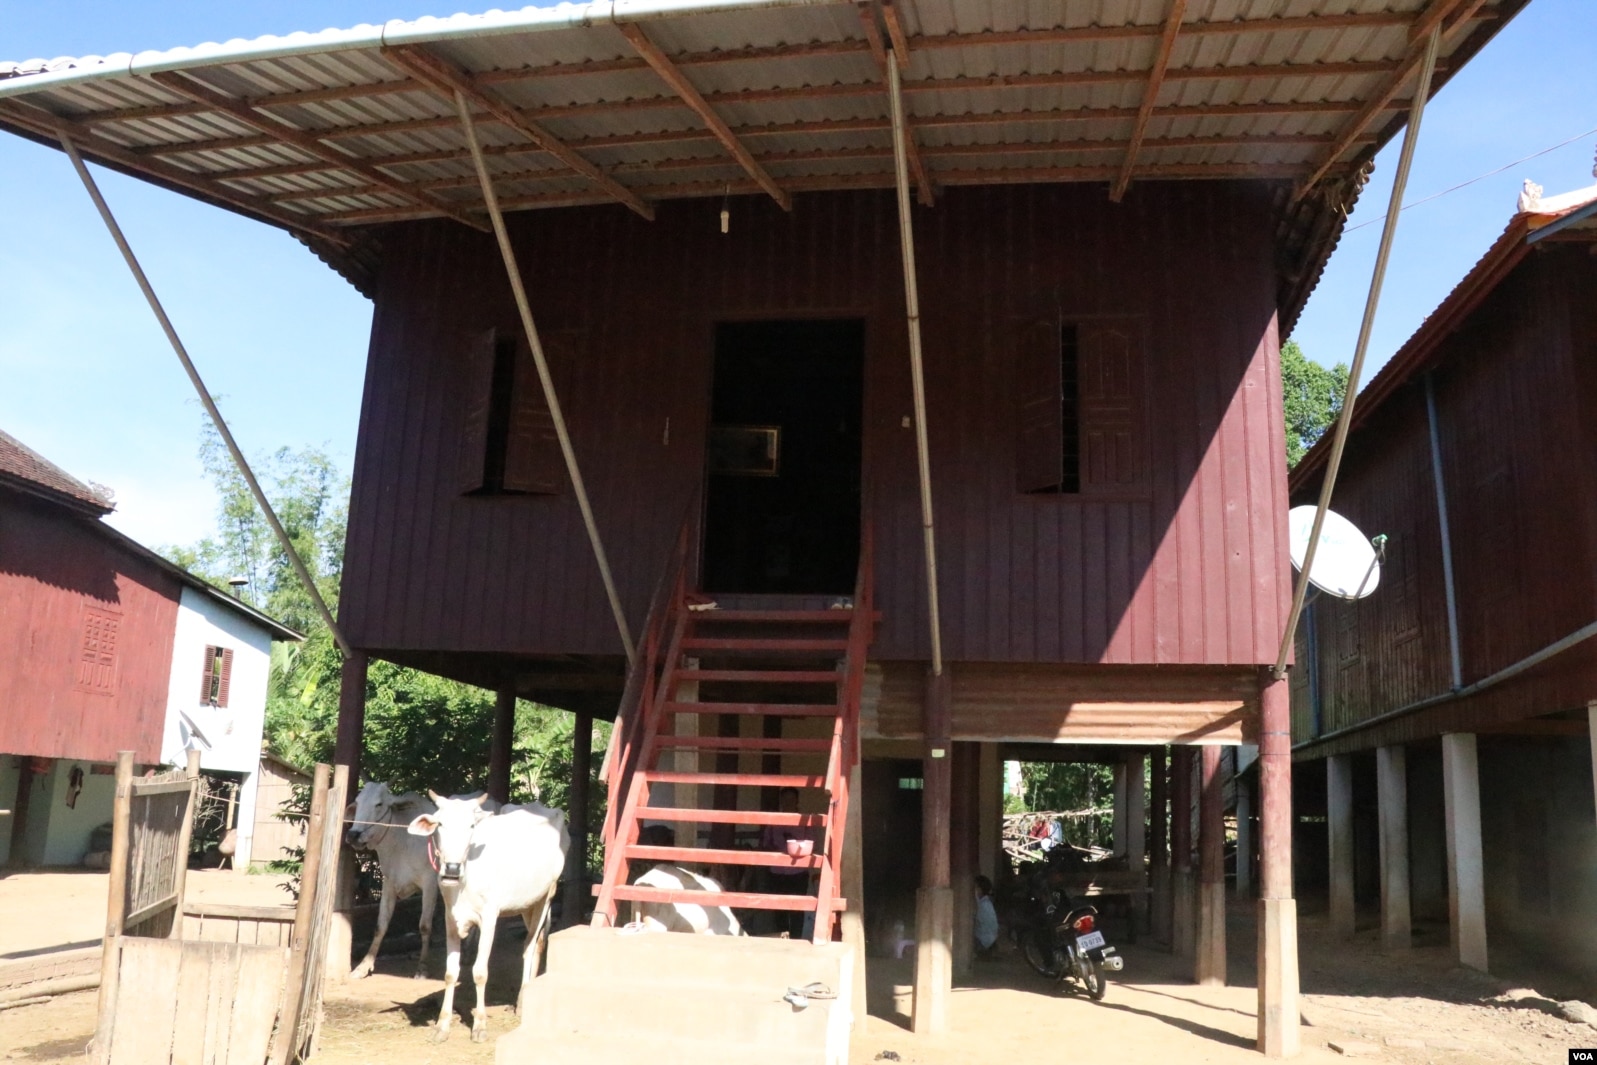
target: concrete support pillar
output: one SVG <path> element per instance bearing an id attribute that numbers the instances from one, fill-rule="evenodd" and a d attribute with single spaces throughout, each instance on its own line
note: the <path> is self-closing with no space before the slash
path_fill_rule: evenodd
<path id="1" fill-rule="evenodd" d="M 941 674 L 928 674 L 923 716 L 925 746 L 922 801 L 923 821 L 921 886 L 917 893 L 917 941 L 911 1030 L 918 1035 L 938 1035 L 947 1031 L 952 982 L 953 894 L 951 887 L 950 829 L 951 809 L 951 680 L 946 670 Z"/>
<path id="2" fill-rule="evenodd" d="M 1292 896 L 1292 839 L 1291 734 L 1288 685 L 1263 669 L 1260 679 L 1259 801 L 1260 813 L 1260 898 L 1258 912 L 1258 963 L 1257 1050 L 1271 1058 L 1296 1057 L 1301 1051 L 1301 1029 L 1295 900 Z"/>
<path id="3" fill-rule="evenodd" d="M 992 880 L 996 877 L 1002 846 L 1003 804 L 1003 766 L 999 756 L 999 745 L 995 743 L 981 743 L 979 761 L 978 845 L 977 866 L 980 874 Z"/>
<path id="4" fill-rule="evenodd" d="M 1454 734 L 1442 735 L 1446 835 L 1449 877 L 1449 909 L 1453 948 L 1459 964 L 1486 971 L 1488 967 L 1477 745 L 1475 734 Z"/>
<path id="5" fill-rule="evenodd" d="M 1238 898 L 1246 898 L 1253 893 L 1253 858 L 1252 791 L 1251 782 L 1246 778 L 1240 777 L 1236 780 L 1235 797 L 1235 812 L 1237 829 L 1235 893 Z"/>
<path id="6" fill-rule="evenodd" d="M 1170 941 L 1171 931 L 1169 850 L 1168 845 L 1169 808 L 1168 797 L 1169 788 L 1168 749 L 1161 747 L 1154 749 L 1150 775 L 1151 793 L 1150 848 L 1151 928 L 1154 938 L 1167 945 Z"/>
<path id="7" fill-rule="evenodd" d="M 847 904 L 840 916 L 841 938 L 853 951 L 852 1023 L 856 1031 L 862 1030 L 867 1014 L 867 984 L 862 841 L 863 797 L 860 762 L 856 761 L 848 776 L 848 806 L 845 822 L 841 876 L 841 889 Z"/>
<path id="8" fill-rule="evenodd" d="M 1223 852 L 1224 842 L 1222 752 L 1218 746 L 1209 745 L 1200 748 L 1200 852 L 1197 905 L 1198 914 L 1194 970 L 1195 983 L 1207 986 L 1223 986 L 1226 982 L 1226 945 Z"/>
<path id="9" fill-rule="evenodd" d="M 1139 872 L 1146 870 L 1147 833 L 1146 753 L 1139 748 L 1128 753 L 1125 765 L 1127 824 L 1127 851 L 1130 869 Z M 1141 933 L 1148 930 L 1147 896 L 1133 896 L 1131 903 L 1131 919 L 1135 928 Z"/>
<path id="10" fill-rule="evenodd" d="M 508 803 L 510 799 L 510 780 L 513 750 L 515 713 L 517 697 L 514 683 L 510 682 L 500 687 L 496 694 L 495 713 L 491 732 L 490 757 L 487 790 L 490 796 L 502 803 Z"/>
<path id="11" fill-rule="evenodd" d="M 1383 950 L 1390 951 L 1408 950 L 1411 945 L 1410 871 L 1405 748 L 1399 745 L 1382 747 L 1377 750 L 1377 771 L 1381 892 L 1382 937 Z"/>
<path id="12" fill-rule="evenodd" d="M 355 651 L 342 662 L 340 678 L 339 714 L 336 737 L 334 763 L 348 767 L 349 788 L 352 796 L 359 791 L 361 762 L 364 750 L 363 736 L 368 667 L 368 657 L 364 651 Z"/>
<path id="13" fill-rule="evenodd" d="M 1195 882 L 1192 866 L 1192 790 L 1193 748 L 1184 746 L 1173 747 L 1171 781 L 1171 848 L 1172 852 L 1171 897 L 1171 952 L 1180 958 L 1193 959 L 1196 939 Z"/>
<path id="14" fill-rule="evenodd" d="M 1353 779 L 1351 758 L 1346 755 L 1333 755 L 1326 758 L 1329 856 L 1329 924 L 1332 937 L 1351 938 L 1356 928 L 1353 815 Z"/>

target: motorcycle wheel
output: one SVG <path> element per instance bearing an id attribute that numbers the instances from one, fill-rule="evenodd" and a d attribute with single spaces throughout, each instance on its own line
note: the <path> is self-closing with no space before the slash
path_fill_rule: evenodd
<path id="1" fill-rule="evenodd" d="M 1027 931 L 1022 938 L 1022 953 L 1029 966 L 1038 974 L 1045 977 L 1053 977 L 1057 975 L 1052 963 L 1052 952 L 1047 944 L 1042 942 L 1041 935 L 1035 931 Z"/>
<path id="2" fill-rule="evenodd" d="M 1082 981 L 1087 994 L 1094 1001 L 1100 1001 L 1104 998 L 1107 988 L 1107 982 L 1099 962 L 1088 958 L 1085 962 L 1085 972 Z"/>

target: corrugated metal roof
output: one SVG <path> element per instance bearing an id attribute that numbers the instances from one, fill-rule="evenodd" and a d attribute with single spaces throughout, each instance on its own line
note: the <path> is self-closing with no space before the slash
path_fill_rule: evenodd
<path id="1" fill-rule="evenodd" d="M 417 48 L 451 66 L 479 91 L 476 117 L 508 210 L 615 201 L 619 188 L 579 172 L 486 108 L 489 99 L 538 127 L 643 200 L 763 192 L 759 173 L 745 167 L 626 34 L 641 32 L 785 192 L 892 185 L 891 137 L 881 43 L 907 49 L 904 89 L 914 148 L 932 185 L 1028 181 L 1247 177 L 1298 183 L 1291 213 L 1343 210 L 1376 146 L 1398 128 L 1418 63 L 1417 29 L 1439 20 L 1444 31 L 1442 81 L 1526 0 L 1190 0 L 1166 60 L 1159 62 L 1169 0 L 870 0 L 624 0 L 420 20 L 128 55 L 0 63 L 0 125 L 43 141 L 69 133 L 88 156 L 301 232 L 327 258 L 361 241 L 348 230 L 387 221 L 445 215 L 471 220 L 482 202 L 450 96 L 417 79 L 394 49 Z M 1306 297 L 1341 222 L 1296 218 L 1282 228 L 1319 244 L 1297 256 L 1296 303 Z M 1147 114 L 1139 115 L 1156 66 L 1164 78 Z"/>

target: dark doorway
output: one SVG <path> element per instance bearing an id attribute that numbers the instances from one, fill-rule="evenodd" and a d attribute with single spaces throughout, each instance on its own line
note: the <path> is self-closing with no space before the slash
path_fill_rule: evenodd
<path id="1" fill-rule="evenodd" d="M 705 591 L 728 593 L 849 594 L 855 583 L 859 544 L 864 322 L 856 319 L 723 323 L 717 327 L 708 462 L 702 574 Z"/>

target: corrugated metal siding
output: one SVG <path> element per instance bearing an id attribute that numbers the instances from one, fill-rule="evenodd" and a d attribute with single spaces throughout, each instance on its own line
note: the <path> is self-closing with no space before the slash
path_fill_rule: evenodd
<path id="1" fill-rule="evenodd" d="M 1149 185 L 1123 207 L 1106 209 L 1100 191 L 1070 185 L 952 190 L 936 210 L 917 215 L 946 647 L 952 660 L 1155 663 L 1258 663 L 1272 660 L 1285 609 L 1285 498 L 1267 189 L 1237 184 Z M 867 321 L 865 465 L 873 487 L 882 625 L 874 653 L 884 659 L 928 656 L 913 436 L 899 424 L 911 407 L 893 199 L 883 192 L 803 196 L 791 216 L 761 198 L 733 200 L 730 235 L 718 233 L 716 204 L 668 204 L 652 226 L 611 207 L 522 216 L 513 221 L 541 330 L 585 329 L 589 343 L 565 398 L 577 448 L 629 616 L 639 620 L 702 471 L 714 322 L 735 317 L 860 316 Z M 453 449 L 461 420 L 450 377 L 467 336 L 515 320 L 497 255 L 489 239 L 448 224 L 416 223 L 393 228 L 377 305 L 356 466 L 342 612 L 353 641 L 372 648 L 618 655 L 619 647 L 572 497 L 476 500 L 457 495 Z M 1140 317 L 1147 339 L 1151 491 L 1121 500 L 1016 493 L 1014 338 L 1030 321 L 1108 314 Z"/>
<path id="2" fill-rule="evenodd" d="M 1464 684 L 1473 684 L 1597 619 L 1597 438 L 1589 416 L 1597 390 L 1597 266 L 1584 246 L 1565 246 L 1530 255 L 1445 342 L 1435 372 L 1436 402 L 1453 542 Z M 1393 538 L 1379 591 L 1356 606 L 1319 599 L 1319 661 L 1326 714 L 1322 732 L 1342 728 L 1450 688 L 1443 577 L 1422 385 L 1417 379 L 1393 394 L 1352 439 L 1334 503 L 1368 533 L 1388 532 Z M 1585 645 L 1498 688 L 1337 741 L 1335 750 L 1417 739 L 1446 731 L 1577 708 L 1597 695 L 1597 650 Z M 1295 723 L 1296 741 L 1312 738 Z M 1352 655 L 1357 668 L 1342 668 Z"/>
<path id="3" fill-rule="evenodd" d="M 0 675 L 0 752 L 114 763 L 118 750 L 132 749 L 138 762 L 153 763 L 159 760 L 180 588 L 176 580 L 142 560 L 126 555 L 87 527 L 91 519 L 69 514 L 62 508 L 0 489 L 0 662 L 8 663 Z M 79 666 L 83 653 L 86 609 L 116 617 L 114 680 L 105 694 L 85 691 L 79 683 Z"/>

